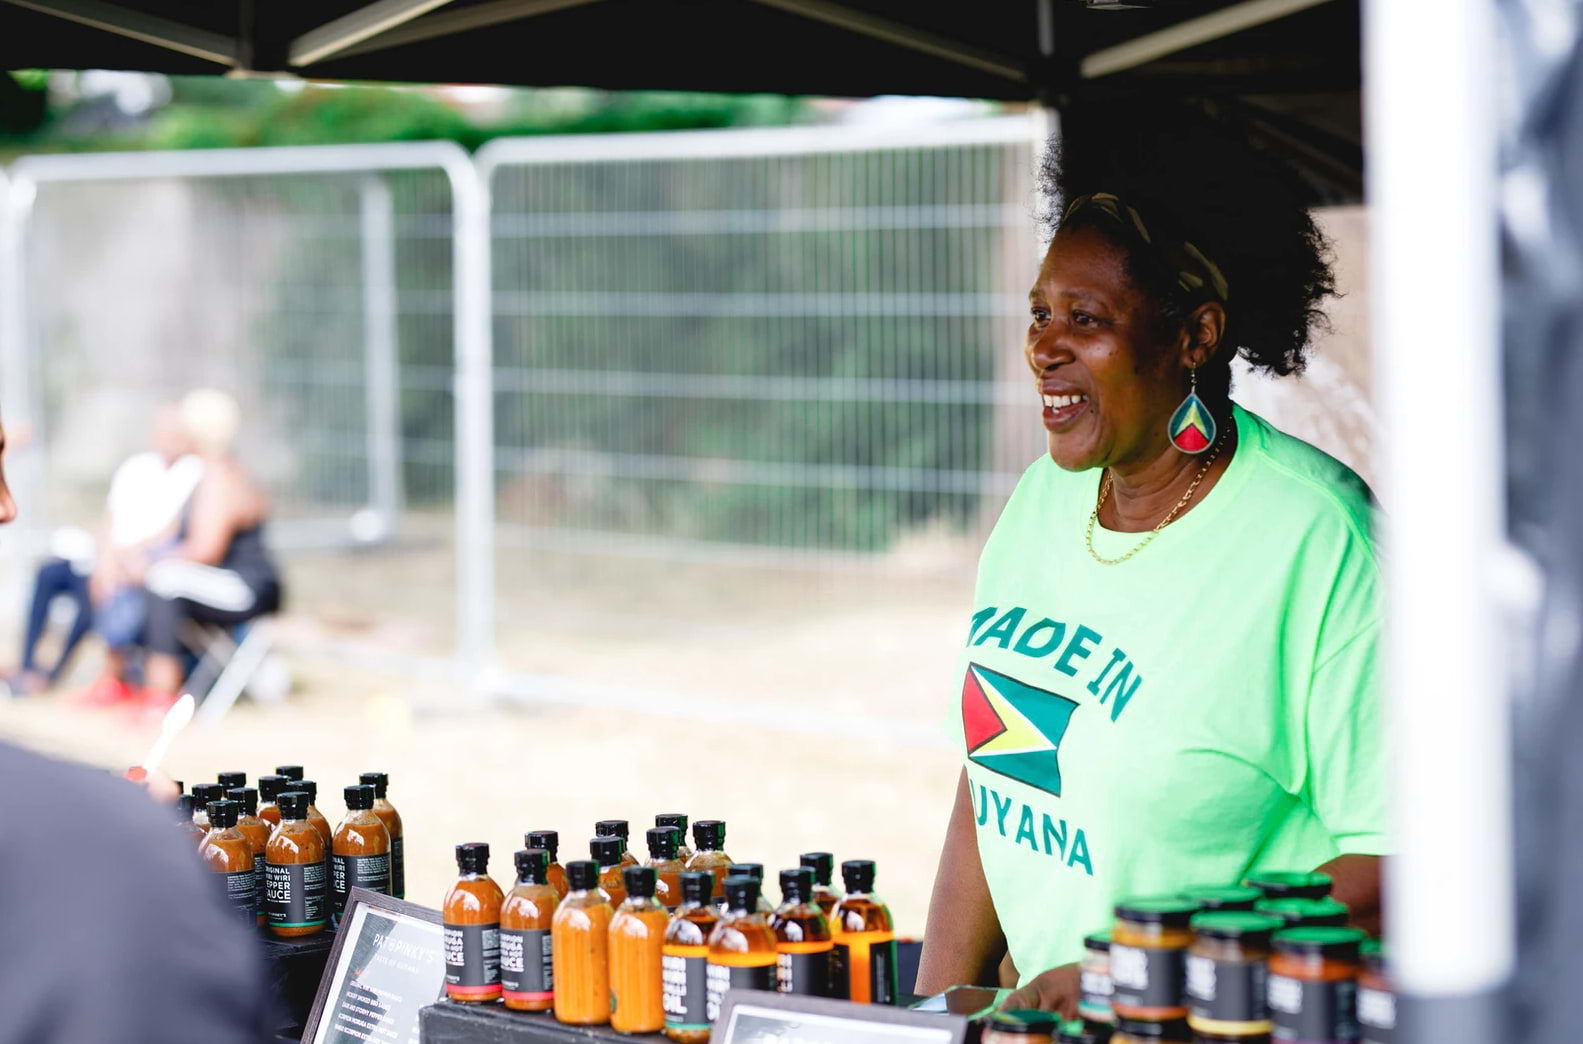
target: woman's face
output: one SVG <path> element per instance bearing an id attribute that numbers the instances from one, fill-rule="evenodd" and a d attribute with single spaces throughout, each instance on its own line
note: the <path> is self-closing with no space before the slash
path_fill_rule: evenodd
<path id="1" fill-rule="evenodd" d="M 1031 319 L 1024 350 L 1043 401 L 1042 416 L 1052 459 L 1064 469 L 1075 471 L 1101 467 L 1143 466 L 1169 445 L 1166 423 L 1184 395 L 1186 372 L 1179 349 L 1163 342 L 1153 307 L 1126 274 L 1124 253 L 1093 227 L 1080 227 L 1058 234 L 1047 252 L 1029 297 Z"/>

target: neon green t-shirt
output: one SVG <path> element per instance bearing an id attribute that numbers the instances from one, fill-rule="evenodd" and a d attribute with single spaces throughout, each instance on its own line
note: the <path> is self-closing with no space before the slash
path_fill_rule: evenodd
<path id="1" fill-rule="evenodd" d="M 1117 899 L 1242 880 L 1252 869 L 1313 869 L 1342 853 L 1385 854 L 1384 725 L 1377 675 L 1381 579 L 1370 535 L 1370 501 L 1365 484 L 1343 464 L 1236 406 L 1239 442 L 1231 464 L 1207 496 L 1129 562 L 1101 566 L 1086 551 L 1084 532 L 1099 489 L 1100 471 L 1069 473 L 1044 456 L 1025 472 L 983 551 L 962 671 L 961 708 L 955 719 L 973 799 L 980 857 L 1003 931 L 1022 980 L 1081 957 L 1083 935 L 1109 927 Z M 1144 537 L 1095 527 L 1095 550 L 1114 559 Z"/>

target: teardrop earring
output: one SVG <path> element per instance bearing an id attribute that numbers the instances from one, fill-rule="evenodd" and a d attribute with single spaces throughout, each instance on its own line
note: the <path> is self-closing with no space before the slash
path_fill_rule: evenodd
<path id="1" fill-rule="evenodd" d="M 1168 423 L 1168 431 L 1171 442 L 1181 452 L 1192 455 L 1203 453 L 1213 445 L 1216 435 L 1216 423 L 1207 406 L 1198 395 L 1196 389 L 1196 366 L 1191 372 L 1191 385 L 1189 393 L 1172 415 Z"/>

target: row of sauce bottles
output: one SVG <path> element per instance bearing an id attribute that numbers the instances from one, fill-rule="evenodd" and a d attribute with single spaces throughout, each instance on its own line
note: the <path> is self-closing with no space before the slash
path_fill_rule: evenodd
<path id="1" fill-rule="evenodd" d="M 454 1001 L 477 1003 L 503 999 L 506 1008 L 553 1013 L 561 1023 L 610 1026 L 623 1034 L 661 1032 L 680 1044 L 707 1042 L 727 989 L 752 989 L 840 997 L 863 1003 L 894 1004 L 898 993 L 893 922 L 887 907 L 873 892 L 874 862 L 856 859 L 842 864 L 845 897 L 830 888 L 834 859 L 827 853 L 806 853 L 799 867 L 779 873 L 782 903 L 773 908 L 762 894 L 763 865 L 733 862 L 724 852 L 725 823 L 708 819 L 693 824 L 694 852 L 682 845 L 686 816 L 661 814 L 646 835 L 650 857 L 643 865 L 626 849 L 627 823 L 603 820 L 590 843 L 592 859 L 559 864 L 557 833 L 537 830 L 526 835 L 527 848 L 514 853 L 518 880 L 507 894 L 487 874 L 488 845 L 472 843 L 456 846 L 459 875 L 441 907 L 446 938 L 446 993 Z"/>

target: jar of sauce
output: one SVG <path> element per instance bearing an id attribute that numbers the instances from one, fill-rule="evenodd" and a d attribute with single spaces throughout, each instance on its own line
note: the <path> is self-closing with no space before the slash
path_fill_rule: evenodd
<path id="1" fill-rule="evenodd" d="M 227 798 L 238 803 L 241 809 L 235 826 L 247 838 L 254 851 L 254 861 L 257 911 L 256 924 L 262 926 L 265 922 L 265 851 L 272 826 L 256 815 L 257 805 L 257 791 L 252 787 L 238 786 L 227 790 Z"/>
<path id="2" fill-rule="evenodd" d="M 899 994 L 897 956 L 893 919 L 888 907 L 874 891 L 876 864 L 871 860 L 846 860 L 841 866 L 846 892 L 829 920 L 834 942 L 832 982 L 833 991 L 838 997 L 857 1003 L 895 1005 Z"/>
<path id="3" fill-rule="evenodd" d="M 812 852 L 800 854 L 799 865 L 811 868 L 814 872 L 815 879 L 813 900 L 829 918 L 841 898 L 841 894 L 832 887 L 832 881 L 834 866 L 833 854 L 828 852 Z"/>
<path id="4" fill-rule="evenodd" d="M 726 879 L 727 906 L 724 917 L 711 930 L 707 970 L 707 1020 L 712 1023 L 718 1018 L 725 993 L 730 990 L 776 991 L 778 958 L 775 934 L 766 915 L 758 910 L 759 882 L 749 875 L 735 875 Z"/>
<path id="5" fill-rule="evenodd" d="M 1194 938 L 1189 923 L 1199 909 L 1194 903 L 1174 896 L 1126 900 L 1115 907 L 1116 920 L 1111 933 L 1110 966 L 1113 987 L 1112 1007 L 1118 1018 L 1155 1022 L 1185 1019 L 1189 1012 L 1185 996 L 1186 956 Z"/>
<path id="6" fill-rule="evenodd" d="M 1267 969 L 1273 934 L 1285 926 L 1280 920 L 1251 912 L 1235 911 L 1215 911 L 1197 914 L 1191 921 L 1195 937 L 1187 961 L 1187 995 L 1190 1008 L 1189 1023 L 1196 1032 L 1214 1034 L 1238 1041 L 1267 1036 L 1272 1029 L 1267 1000 Z"/>
<path id="7" fill-rule="evenodd" d="M 514 861 L 518 876 L 514 887 L 506 896 L 501 913 L 501 986 L 505 1006 L 513 1010 L 546 1011 L 553 1007 L 553 965 L 551 932 L 554 914 L 560 898 L 555 888 L 548 883 L 549 854 L 543 849 L 528 849 L 515 852 Z"/>
<path id="8" fill-rule="evenodd" d="M 1333 883 L 1329 875 L 1323 872 L 1266 871 L 1248 876 L 1244 884 L 1259 889 L 1265 899 L 1280 899 L 1293 898 L 1320 899 L 1330 896 Z"/>
<path id="9" fill-rule="evenodd" d="M 1078 1011 L 1080 1017 L 1089 1021 L 1104 1023 L 1114 1023 L 1115 1016 L 1111 1006 L 1113 989 L 1110 968 L 1111 934 L 1107 931 L 1088 935 L 1084 940 L 1085 954 L 1080 967 L 1080 988 Z"/>
<path id="10" fill-rule="evenodd" d="M 280 823 L 281 817 L 277 802 L 278 796 L 286 789 L 286 785 L 291 782 L 287 777 L 277 774 L 261 775 L 258 780 L 259 805 L 257 811 L 258 817 L 268 823 L 272 829 Z"/>
<path id="11" fill-rule="evenodd" d="M 374 810 L 375 788 L 368 784 L 354 784 L 344 788 L 343 795 L 347 813 L 332 835 L 331 856 L 332 914 L 336 925 L 341 923 L 352 888 L 361 888 L 388 895 L 392 886 L 391 841 L 383 819 Z"/>
<path id="12" fill-rule="evenodd" d="M 625 842 L 618 836 L 608 835 L 590 839 L 591 859 L 600 866 L 599 886 L 613 910 L 627 898 L 621 873 L 624 866 Z"/>
<path id="13" fill-rule="evenodd" d="M 560 899 L 565 899 L 570 889 L 565 869 L 558 861 L 558 832 L 553 830 L 536 830 L 526 833 L 525 840 L 527 849 L 544 849 L 548 854 L 550 863 L 547 876 L 549 882 L 558 892 Z"/>
<path id="14" fill-rule="evenodd" d="M 675 827 L 679 833 L 677 859 L 685 865 L 693 854 L 693 850 L 688 846 L 687 841 L 689 825 L 689 818 L 686 814 L 678 813 L 663 813 L 655 815 L 655 827 Z"/>
<path id="15" fill-rule="evenodd" d="M 455 1002 L 478 1003 L 499 1000 L 501 995 L 499 928 L 504 895 L 498 885 L 488 874 L 489 844 L 480 842 L 456 845 L 458 876 L 444 898 L 441 909 L 445 957 L 444 983 L 447 997 Z"/>
<path id="16" fill-rule="evenodd" d="M 216 875 L 221 884 L 220 891 L 230 909 L 241 922 L 251 928 L 257 925 L 257 892 L 252 845 L 236 826 L 241 807 L 237 802 L 226 799 L 210 802 L 206 811 L 210 829 L 197 850 L 206 867 Z"/>
<path id="17" fill-rule="evenodd" d="M 1302 927 L 1275 933 L 1269 969 L 1268 999 L 1273 1014 L 1275 1039 L 1296 1042 L 1355 1042 L 1360 1038 L 1357 1020 L 1357 981 L 1361 968 L 1361 946 L 1365 936 L 1357 929 L 1341 927 Z"/>
<path id="18" fill-rule="evenodd" d="M 595 829 L 595 837 L 615 837 L 620 838 L 622 845 L 622 867 L 640 865 L 640 861 L 630 852 L 630 829 L 629 822 L 625 820 L 604 820 L 596 822 Z"/>
<path id="19" fill-rule="evenodd" d="M 780 871 L 779 880 L 783 901 L 770 920 L 776 936 L 778 957 L 777 989 L 783 993 L 820 996 L 829 995 L 832 971 L 831 962 L 834 946 L 827 918 L 821 909 L 813 903 L 814 873 L 808 866 Z"/>
<path id="20" fill-rule="evenodd" d="M 1282 920 L 1288 928 L 1309 927 L 1346 926 L 1350 912 L 1346 905 L 1332 898 L 1312 899 L 1290 898 L 1292 899 L 1264 900 L 1255 905 L 1255 912 Z"/>
<path id="21" fill-rule="evenodd" d="M 630 866 L 623 868 L 623 882 L 627 898 L 616 912 L 609 926 L 609 975 L 612 1004 L 610 1023 L 612 1029 L 622 1034 L 657 1033 L 664 1025 L 662 956 L 669 914 L 654 896 L 658 876 L 652 867 Z"/>
<path id="22" fill-rule="evenodd" d="M 279 937 L 305 936 L 322 931 L 328 919 L 330 898 L 325 866 L 325 845 L 322 835 L 307 819 L 308 794 L 300 791 L 286 791 L 277 796 L 281 822 L 273 831 L 266 846 L 266 919 L 270 932 Z"/>
<path id="23" fill-rule="evenodd" d="M 1185 1019 L 1157 1020 L 1141 1020 L 1118 1017 L 1117 1032 L 1111 1038 L 1111 1044 L 1193 1044 L 1193 1034 Z"/>
<path id="24" fill-rule="evenodd" d="M 724 821 L 714 820 L 702 820 L 692 823 L 693 837 L 695 849 L 693 856 L 683 864 L 689 870 L 708 870 L 713 875 L 715 884 L 713 898 L 717 903 L 725 898 L 724 881 L 728 875 L 727 869 L 733 861 L 724 850 L 726 834 L 726 825 Z"/>
<path id="25" fill-rule="evenodd" d="M 1061 1028 L 1056 1037 L 1057 1044 L 1106 1044 L 1112 1039 L 1113 1027 L 1107 1023 L 1097 1023 L 1084 1020 L 1077 1020 L 1067 1023 Z"/>
<path id="26" fill-rule="evenodd" d="M 990 1015 L 983 1025 L 982 1044 L 1054 1044 L 1059 1022 L 1058 1017 L 1052 1013 L 1029 1009 L 1002 1011 Z"/>
<path id="27" fill-rule="evenodd" d="M 360 784 L 374 786 L 375 800 L 372 809 L 384 823 L 391 841 L 390 853 L 391 873 L 390 894 L 396 898 L 404 898 L 405 892 L 403 823 L 399 813 L 388 799 L 388 774 L 383 772 L 363 772 L 359 778 Z"/>
<path id="28" fill-rule="evenodd" d="M 703 1044 L 710 1039 L 710 1021 L 707 1015 L 707 969 L 710 935 L 721 918 L 712 900 L 713 876 L 707 871 L 684 871 L 681 876 L 682 902 L 667 927 L 663 952 L 663 975 L 666 1037 L 680 1044 Z"/>
<path id="29" fill-rule="evenodd" d="M 653 827 L 646 832 L 647 847 L 650 857 L 646 865 L 655 870 L 657 882 L 655 899 L 672 912 L 681 902 L 680 877 L 683 867 L 679 857 L 680 831 L 677 827 Z"/>
<path id="30" fill-rule="evenodd" d="M 201 843 L 208 832 L 198 825 L 194 817 L 195 799 L 189 794 L 180 794 L 177 799 L 174 809 L 181 831 L 186 838 L 190 846 L 195 847 Z"/>
<path id="31" fill-rule="evenodd" d="M 1358 983 L 1358 1019 L 1361 1030 L 1360 1044 L 1393 1044 L 1395 1037 L 1395 1001 L 1394 990 L 1388 978 L 1383 944 L 1378 940 L 1368 940 L 1362 946 L 1363 970 Z"/>
<path id="32" fill-rule="evenodd" d="M 599 865 L 591 860 L 578 860 L 567 865 L 570 892 L 557 908 L 552 923 L 552 956 L 555 1000 L 553 1013 L 559 1022 L 578 1025 L 603 1025 L 609 1022 L 611 1006 L 609 967 L 609 927 L 613 914 L 605 893 L 599 886 Z"/>
<path id="33" fill-rule="evenodd" d="M 1194 886 L 1183 890 L 1181 896 L 1198 904 L 1202 911 L 1252 911 L 1257 903 L 1265 897 L 1259 889 L 1249 886 L 1231 885 L 1229 886 Z"/>

